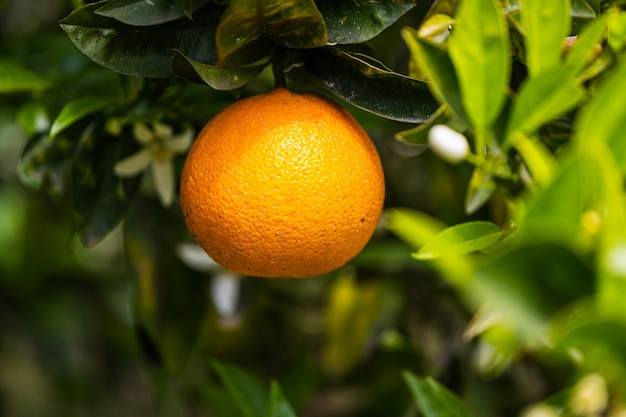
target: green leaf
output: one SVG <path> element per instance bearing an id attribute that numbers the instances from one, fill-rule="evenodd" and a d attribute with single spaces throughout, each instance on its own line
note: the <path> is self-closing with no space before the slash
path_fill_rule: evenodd
<path id="1" fill-rule="evenodd" d="M 0 94 L 33 91 L 39 91 L 51 87 L 49 81 L 44 78 L 25 68 L 22 64 L 4 59 L 0 61 Z"/>
<path id="2" fill-rule="evenodd" d="M 199 83 L 206 84 L 217 90 L 232 90 L 241 87 L 256 78 L 266 64 L 259 65 L 230 70 L 220 68 L 214 65 L 204 64 L 187 57 L 183 53 L 176 51 L 172 67 L 174 73 L 179 76 L 189 81 Z"/>
<path id="3" fill-rule="evenodd" d="M 35 189 L 39 189 L 47 182 L 50 187 L 51 194 L 58 195 L 62 194 L 65 188 L 65 177 L 71 165 L 75 150 L 76 141 L 64 136 L 60 136 L 53 140 L 46 134 L 40 132 L 32 136 L 28 141 L 22 154 L 18 168 L 18 174 L 21 181 L 24 185 Z"/>
<path id="4" fill-rule="evenodd" d="M 215 43 L 215 17 L 209 13 L 196 15 L 194 22 L 183 20 L 162 25 L 141 27 L 131 26 L 96 14 L 96 10 L 103 6 L 104 1 L 79 8 L 60 22 L 61 26 L 77 49 L 96 63 L 114 71 L 127 75 L 143 77 L 172 77 L 171 64 L 175 49 L 180 51 L 190 58 L 204 63 L 215 62 L 217 58 Z"/>
<path id="5" fill-rule="evenodd" d="M 50 132 L 50 137 L 53 139 L 62 131 L 87 115 L 97 112 L 112 104 L 112 101 L 98 97 L 86 96 L 70 101 L 64 106 L 52 125 Z"/>
<path id="6" fill-rule="evenodd" d="M 484 249 L 496 243 L 504 232 L 495 224 L 487 221 L 472 221 L 447 228 L 438 234 L 431 240 L 426 243 L 416 254 L 415 258 L 421 260 L 428 260 L 444 256 L 459 256 Z"/>
<path id="7" fill-rule="evenodd" d="M 409 144 L 421 146 L 428 147 L 428 134 L 432 126 L 438 124 L 448 124 L 450 120 L 450 114 L 446 110 L 446 106 L 442 105 L 436 112 L 432 114 L 430 118 L 425 122 L 416 126 L 415 128 L 400 132 L 395 135 L 396 139 Z"/>
<path id="8" fill-rule="evenodd" d="M 392 24 L 399 18 L 415 6 L 415 0 L 398 0 L 366 1 L 361 0 L 357 1 L 328 1 L 318 2 L 318 8 L 324 18 L 328 33 L 328 43 L 352 44 L 365 42 L 375 37 Z"/>
<path id="9" fill-rule="evenodd" d="M 574 72 L 578 73 L 591 61 L 594 55 L 598 54 L 598 50 L 601 46 L 601 42 L 607 31 L 608 19 L 606 14 L 586 24 L 582 32 L 577 36 L 576 41 L 567 53 L 564 65 L 572 67 Z"/>
<path id="10" fill-rule="evenodd" d="M 184 11 L 180 6 L 178 0 L 153 0 L 149 1 L 141 0 L 109 0 L 103 6 L 96 10 L 97 14 L 117 20 L 128 25 L 141 26 L 148 26 L 161 24 L 191 16 L 191 13 L 210 3 L 210 0 L 197 0 L 188 3 L 193 6 Z"/>
<path id="11" fill-rule="evenodd" d="M 494 180 L 492 174 L 480 167 L 476 167 L 469 182 L 465 200 L 465 212 L 468 214 L 473 214 L 488 202 L 497 187 Z"/>
<path id="12" fill-rule="evenodd" d="M 417 251 L 427 242 L 432 239 L 439 233 L 446 228 L 446 225 L 439 220 L 424 213 L 410 209 L 398 208 L 387 210 L 385 217 L 385 222 L 387 229 L 394 233 L 408 244 L 413 250 Z"/>
<path id="13" fill-rule="evenodd" d="M 304 62 L 304 69 L 327 89 L 354 106 L 386 118 L 399 121 L 418 123 L 424 122 L 437 110 L 438 106 L 424 83 L 391 71 L 374 66 L 370 61 L 361 56 L 347 53 L 333 47 L 327 47 L 309 51 L 300 57 Z"/>
<path id="14" fill-rule="evenodd" d="M 261 385 L 247 373 L 233 365 L 215 360 L 211 362 L 212 366 L 215 370 L 224 384 L 229 393 L 235 400 L 240 410 L 245 417 L 263 417 L 268 401 L 268 395 Z"/>
<path id="15" fill-rule="evenodd" d="M 194 360 L 206 334 L 207 317 L 209 285 L 206 275 L 191 273 L 180 260 L 176 253 L 175 246 L 188 237 L 184 221 L 176 211 L 164 208 L 153 199 L 137 198 L 124 220 L 124 248 L 130 270 L 134 278 L 132 312 L 138 327 L 138 335 L 144 346 L 143 353 L 152 365 L 166 374 L 168 383 L 171 384 L 173 376 L 181 384 L 186 368 L 206 372 L 203 365 L 201 369 Z M 127 136 L 121 142 L 131 141 L 131 137 Z M 180 399 L 179 391 L 175 391 L 176 396 Z M 204 366 L 205 358 L 199 359 Z M 173 275 L 181 279 L 172 280 Z"/>
<path id="16" fill-rule="evenodd" d="M 528 241 L 524 244 L 518 246 L 481 268 L 475 270 L 475 279 L 471 288 L 471 298 L 480 304 L 487 303 L 518 336 L 525 340 L 537 342 L 545 334 L 546 326 L 551 317 L 566 305 L 578 299 L 592 294 L 595 286 L 591 271 L 583 259 L 570 249 L 554 243 L 542 243 L 541 231 L 536 231 L 534 242 Z M 557 224 L 543 226 L 559 228 Z"/>
<path id="17" fill-rule="evenodd" d="M 257 61 L 270 53 L 273 44 L 291 48 L 313 48 L 323 46 L 327 44 L 326 30 L 323 18 L 313 0 L 261 0 L 231 0 L 219 23 L 216 35 L 217 50 L 219 59 L 218 66 L 226 68 L 237 68 Z"/>
<path id="18" fill-rule="evenodd" d="M 447 105 L 457 118 L 469 126 L 469 120 L 462 102 L 459 84 L 452 62 L 446 52 L 420 39 L 417 31 L 410 28 L 404 28 L 402 32 L 403 38 L 411 53 L 411 58 L 416 66 L 424 73 L 430 82 L 428 86 L 439 102 Z"/>
<path id="19" fill-rule="evenodd" d="M 564 38 L 569 35 L 570 25 L 570 0 L 552 0 L 548 1 L 534 0 L 521 0 L 522 10 L 522 23 L 525 34 L 526 56 L 526 61 L 531 77 L 552 69 L 560 65 Z"/>
<path id="20" fill-rule="evenodd" d="M 603 141 L 609 144 L 617 159 L 622 172 L 626 174 L 626 142 L 623 135 L 626 128 L 626 110 L 623 105 L 623 92 L 626 87 L 626 61 L 621 61 L 616 69 L 603 80 L 593 97 L 583 108 L 576 120 L 574 129 L 578 141 L 582 142 L 593 141 Z"/>
<path id="21" fill-rule="evenodd" d="M 411 393 L 416 406 L 420 412 L 425 417 L 472 417 L 473 415 L 460 398 L 430 377 L 423 378 L 419 377 L 408 371 L 403 371 L 402 375 Z"/>
<path id="22" fill-rule="evenodd" d="M 543 72 L 535 77 L 527 79 L 520 88 L 519 93 L 513 105 L 503 145 L 504 148 L 510 146 L 515 132 L 521 132 L 527 134 L 531 134 L 542 126 L 575 106 L 584 97 L 584 91 L 575 78 L 575 68 L 568 66 L 561 66 Z"/>
<path id="23" fill-rule="evenodd" d="M 75 219 L 77 230 L 82 242 L 85 247 L 92 247 L 102 240 L 107 234 L 117 226 L 126 214 L 138 191 L 141 176 L 124 179 L 117 177 L 113 171 L 113 166 L 128 150 L 128 146 L 134 146 L 134 141 L 129 137 L 122 140 L 116 140 L 103 134 L 104 129 L 101 123 L 94 120 L 82 134 L 72 170 L 72 191 Z"/>
<path id="24" fill-rule="evenodd" d="M 612 49 L 617 52 L 621 51 L 626 41 L 626 13 L 616 9 L 612 9 L 607 13 L 608 19 L 608 33 L 607 42 Z"/>
<path id="25" fill-rule="evenodd" d="M 268 405 L 265 413 L 263 417 L 297 417 L 291 406 L 287 400 L 280 386 L 275 380 L 271 381 L 269 399 Z"/>
<path id="26" fill-rule="evenodd" d="M 506 18 L 494 0 L 462 1 L 456 15 L 458 23 L 454 28 L 450 36 L 449 45 L 450 56 L 457 74 L 461 91 L 462 101 L 473 126 L 481 130 L 490 126 L 498 116 L 506 100 L 506 89 L 508 85 L 510 74 L 510 59 L 509 42 Z"/>
<path id="27" fill-rule="evenodd" d="M 33 102 L 29 102 L 20 108 L 17 115 L 17 119 L 22 129 L 30 135 L 34 135 L 36 133 L 48 132 L 50 128 L 50 121 L 45 107 L 41 103 Z"/>

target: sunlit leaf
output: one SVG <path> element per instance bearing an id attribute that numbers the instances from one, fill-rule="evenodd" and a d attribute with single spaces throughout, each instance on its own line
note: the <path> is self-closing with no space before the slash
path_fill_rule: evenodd
<path id="1" fill-rule="evenodd" d="M 430 377 L 423 378 L 419 377 L 408 371 L 404 371 L 402 375 L 405 382 L 408 386 L 413 398 L 415 404 L 420 412 L 425 417 L 473 417 L 471 412 L 459 397 Z"/>
<path id="2" fill-rule="evenodd" d="M 495 181 L 492 174 L 480 167 L 476 167 L 469 182 L 465 199 L 465 211 L 467 214 L 471 214 L 475 212 L 485 205 L 491 198 L 496 188 Z"/>
<path id="3" fill-rule="evenodd" d="M 522 23 L 525 33 L 526 55 L 526 62 L 531 76 L 535 76 L 547 70 L 551 70 L 560 64 L 563 44 L 563 39 L 569 34 L 570 24 L 570 0 L 552 0 L 548 1 L 530 0 L 522 0 Z"/>
<path id="4" fill-rule="evenodd" d="M 375 37 L 392 24 L 400 17 L 415 6 L 415 0 L 400 0 L 366 1 L 361 0 L 357 1 L 328 1 L 318 2 L 318 8 L 324 18 L 328 33 L 328 43 L 348 44 L 365 42 Z"/>
<path id="5" fill-rule="evenodd" d="M 235 400 L 239 409 L 245 417 L 263 417 L 269 400 L 267 392 L 253 377 L 238 367 L 221 361 L 215 360 L 211 362 L 212 366 L 215 370 L 224 384 L 229 393 Z"/>
<path id="6" fill-rule="evenodd" d="M 19 63 L 6 60 L 0 60 L 0 94 L 9 93 L 29 91 L 39 91 L 50 87 L 50 82 L 41 76 L 29 70 Z"/>
<path id="7" fill-rule="evenodd" d="M 386 227 L 417 251 L 446 227 L 441 221 L 421 212 L 408 209 L 391 209 L 386 214 Z M 472 280 L 472 274 L 473 266 L 469 260 L 462 257 L 448 256 L 450 257 L 436 258 L 428 263 L 450 282 L 462 288 L 469 284 Z"/>
<path id="8" fill-rule="evenodd" d="M 53 123 L 50 132 L 51 139 L 55 137 L 62 131 L 85 116 L 103 109 L 112 104 L 113 103 L 109 100 L 93 96 L 85 96 L 68 102 L 63 108 Z"/>
<path id="9" fill-rule="evenodd" d="M 276 381 L 272 381 L 270 387 L 270 391 L 268 404 L 266 412 L 264 417 L 297 417 L 291 406 L 287 400 L 280 386 Z"/>
<path id="10" fill-rule="evenodd" d="M 527 79 L 520 88 L 518 96 L 514 103 L 507 129 L 506 139 L 503 145 L 507 147 L 511 145 L 512 136 L 516 131 L 531 134 L 542 126 L 573 107 L 584 97 L 584 91 L 575 78 L 574 68 L 569 66 L 561 66 L 543 72 L 532 78 Z"/>
<path id="11" fill-rule="evenodd" d="M 626 13 L 620 10 L 614 9 L 608 13 L 608 32 L 607 41 L 611 48 L 616 52 L 622 50 L 626 41 Z"/>
<path id="12" fill-rule="evenodd" d="M 582 109 L 575 125 L 578 141 L 584 142 L 589 141 L 603 141 L 609 144 L 615 155 L 623 173 L 626 173 L 626 142 L 623 137 L 626 127 L 626 110 L 623 105 L 623 92 L 626 88 L 626 63 L 621 62 L 615 70 L 602 82 L 592 98 Z"/>
<path id="13" fill-rule="evenodd" d="M 95 13 L 106 2 L 100 2 L 80 7 L 60 22 L 61 26 L 77 49 L 96 63 L 117 72 L 127 75 L 146 77 L 167 77 L 172 76 L 171 64 L 175 49 L 180 51 L 192 59 L 205 63 L 216 62 L 215 31 L 216 26 L 215 17 L 209 14 L 197 16 L 193 22 L 186 19 L 162 25 L 140 27 L 127 25 L 110 18 L 99 15 Z"/>
<path id="14" fill-rule="evenodd" d="M 593 20 L 586 25 L 581 33 L 577 37 L 575 42 L 571 48 L 567 51 L 565 58 L 565 65 L 573 67 L 576 73 L 584 68 L 598 52 L 603 38 L 606 34 L 608 21 L 607 17 L 604 15 Z M 610 37 L 611 31 L 608 32 Z"/>
<path id="15" fill-rule="evenodd" d="M 557 163 L 554 157 L 543 143 L 536 138 L 527 136 L 519 133 L 512 140 L 513 145 L 518 151 L 530 173 L 534 181 L 540 184 L 546 184 L 550 183 L 558 168 Z"/>
<path id="16" fill-rule="evenodd" d="M 466 124 L 469 125 L 469 120 L 462 102 L 459 84 L 452 62 L 446 52 L 420 39 L 416 30 L 408 28 L 404 28 L 402 32 L 403 39 L 411 52 L 411 59 L 415 61 L 414 65 L 418 67 L 427 77 L 430 82 L 428 86 L 439 102 L 443 104 L 445 103 L 456 116 Z"/>
<path id="17" fill-rule="evenodd" d="M 324 21 L 313 0 L 298 1 L 266 0 L 261 1 L 251 0 L 231 0 L 219 23 L 216 35 L 217 50 L 219 59 L 218 66 L 226 68 L 237 68 L 255 62 L 269 54 L 272 43 L 290 48 L 313 48 L 326 45 L 327 39 Z"/>
<path id="18" fill-rule="evenodd" d="M 128 25 L 141 26 L 157 25 L 191 16 L 192 12 L 210 3 L 210 0 L 196 0 L 189 2 L 190 6 L 187 10 L 183 10 L 180 6 L 178 0 L 153 0 L 149 1 L 141 0 L 110 0 L 96 11 L 97 14 L 115 19 Z"/>
<path id="19" fill-rule="evenodd" d="M 422 247 L 415 256 L 418 260 L 427 260 L 445 256 L 457 256 L 466 254 L 484 249 L 497 242 L 503 233 L 501 229 L 493 223 L 485 221 L 474 221 L 456 225 L 445 229 Z"/>
<path id="20" fill-rule="evenodd" d="M 476 278 L 471 288 L 473 297 L 483 303 L 487 302 L 491 309 L 502 316 L 503 320 L 511 326 L 519 336 L 526 340 L 531 340 L 540 337 L 552 315 L 558 311 L 563 305 L 591 294 L 594 289 L 592 274 L 587 265 L 575 253 L 564 247 L 553 244 L 534 244 L 516 248 L 476 271 Z M 536 241 L 541 242 L 541 236 L 537 236 Z"/>
<path id="21" fill-rule="evenodd" d="M 214 65 L 204 64 L 189 58 L 178 51 L 171 66 L 175 74 L 189 81 L 200 83 L 204 83 L 217 90 L 232 90 L 240 87 L 255 79 L 265 66 L 265 65 L 254 66 L 231 70 L 220 68 Z"/>
<path id="22" fill-rule="evenodd" d="M 506 18 L 494 0 L 462 1 L 456 15 L 458 22 L 451 34 L 448 42 L 450 54 L 459 82 L 463 105 L 473 125 L 480 131 L 490 126 L 499 114 L 505 102 L 510 73 L 510 59 L 509 42 Z"/>

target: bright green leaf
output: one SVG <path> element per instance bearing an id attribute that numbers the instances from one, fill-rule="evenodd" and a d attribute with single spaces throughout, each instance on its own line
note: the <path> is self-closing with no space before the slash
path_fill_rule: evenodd
<path id="1" fill-rule="evenodd" d="M 473 125 L 480 131 L 489 127 L 499 114 L 506 100 L 506 89 L 508 85 L 510 74 L 510 59 L 509 42 L 506 18 L 494 0 L 477 0 L 475 1 L 462 1 L 456 15 L 458 22 L 451 33 L 449 41 L 449 51 L 459 82 L 463 105 Z"/>
<path id="2" fill-rule="evenodd" d="M 411 53 L 411 59 L 415 61 L 415 65 L 419 67 L 426 75 L 430 82 L 428 85 L 434 95 L 441 104 L 445 103 L 456 116 L 467 125 L 469 125 L 469 120 L 462 102 L 459 84 L 452 62 L 446 52 L 420 39 L 416 30 L 409 28 L 404 28 L 402 32 L 403 38 Z"/>
<path id="3" fill-rule="evenodd" d="M 50 83 L 44 78 L 27 69 L 19 63 L 5 60 L 0 60 L 0 94 L 7 93 L 11 93 L 29 91 L 37 91 L 45 89 L 49 87 Z"/>
<path id="4" fill-rule="evenodd" d="M 96 13 L 103 16 L 115 19 L 125 24 L 137 26 L 146 26 L 162 24 L 190 16 L 190 13 L 210 3 L 210 0 L 197 0 L 188 3 L 192 4 L 191 9 L 184 10 L 180 7 L 178 0 L 153 0 L 149 1 L 141 0 L 110 0 L 97 10 Z"/>
<path id="5" fill-rule="evenodd" d="M 578 35 L 574 44 L 569 50 L 565 58 L 565 66 L 570 66 L 574 68 L 573 71 L 577 73 L 583 69 L 599 51 L 603 37 L 606 35 L 608 20 L 605 15 L 593 20 L 586 25 L 581 33 Z"/>
<path id="6" fill-rule="evenodd" d="M 447 228 L 425 244 L 415 255 L 416 259 L 423 260 L 428 260 L 440 257 L 451 256 L 459 256 L 484 249 L 496 243 L 501 236 L 503 232 L 496 224 L 485 221 L 474 221 L 460 224 Z"/>
<path id="7" fill-rule="evenodd" d="M 211 362 L 212 366 L 215 370 L 224 384 L 226 388 L 237 404 L 240 410 L 245 417 L 263 417 L 268 403 L 268 395 L 265 389 L 252 377 L 237 366 L 215 360 Z"/>
<path id="8" fill-rule="evenodd" d="M 330 1 L 318 2 L 318 8 L 324 18 L 328 33 L 328 43 L 351 44 L 365 42 L 375 37 L 392 24 L 399 18 L 415 6 L 415 0 L 400 0 L 364 1 Z"/>
<path id="9" fill-rule="evenodd" d="M 550 70 L 560 65 L 564 38 L 569 35 L 570 25 L 570 0 L 564 0 L 522 0 L 522 23 L 525 33 L 526 61 L 531 77 L 538 75 L 545 71 Z"/>
<path id="10" fill-rule="evenodd" d="M 466 194 L 465 203 L 465 212 L 471 215 L 487 203 L 495 191 L 496 185 L 492 174 L 480 167 L 476 167 L 469 182 Z"/>
<path id="11" fill-rule="evenodd" d="M 260 1 L 252 0 L 232 0 L 222 16 L 216 34 L 216 41 L 219 60 L 218 65 L 225 68 L 237 68 L 255 62 L 269 54 L 271 49 L 271 44 L 279 45 L 290 48 L 313 48 L 323 46 L 327 43 L 326 29 L 323 18 L 313 0 L 264 0 Z"/>
<path id="12" fill-rule="evenodd" d="M 408 386 L 413 398 L 414 402 L 421 414 L 425 417 L 473 417 L 472 413 L 459 397 L 430 377 L 422 378 L 415 375 L 408 371 L 403 371 L 402 375 L 405 382 Z"/>
<path id="13" fill-rule="evenodd" d="M 522 85 L 513 106 L 507 128 L 506 140 L 503 144 L 505 148 L 511 145 L 512 135 L 518 131 L 527 134 L 531 134 L 544 125 L 573 107 L 584 97 L 584 91 L 578 83 L 575 77 L 575 68 L 568 66 L 560 66 L 548 71 L 543 72 L 535 77 L 527 79 Z"/>
<path id="14" fill-rule="evenodd" d="M 269 400 L 267 408 L 264 417 L 297 417 L 291 406 L 287 400 L 279 384 L 275 381 L 271 381 L 270 388 Z"/>
<path id="15" fill-rule="evenodd" d="M 582 109 L 573 129 L 577 132 L 577 140 L 581 142 L 594 141 L 603 141 L 609 144 L 616 157 L 622 172 L 626 174 L 626 140 L 624 140 L 624 132 L 626 132 L 626 110 L 623 105 L 623 93 L 626 89 L 626 62 L 621 62 L 616 69 L 603 80 L 593 97 Z"/>
<path id="16" fill-rule="evenodd" d="M 534 137 L 528 137 L 518 132 L 512 141 L 514 146 L 518 151 L 530 173 L 533 180 L 540 184 L 549 184 L 558 168 L 557 163 L 554 157 L 543 143 Z"/>
<path id="17" fill-rule="evenodd" d="M 328 47 L 307 51 L 299 56 L 304 62 L 304 69 L 326 88 L 331 92 L 357 107 L 386 118 L 400 121 L 418 123 L 426 121 L 438 108 L 437 104 L 430 93 L 425 83 L 416 80 L 374 65 L 371 61 L 360 55 L 347 53 L 335 48 Z"/>
<path id="18" fill-rule="evenodd" d="M 50 132 L 51 138 L 55 138 L 59 133 L 79 120 L 88 115 L 99 111 L 111 105 L 111 101 L 97 97 L 90 96 L 86 96 L 68 102 L 63 108 L 53 123 Z"/>
<path id="19" fill-rule="evenodd" d="M 626 41 L 626 12 L 616 9 L 611 9 L 608 14 L 608 35 L 607 40 L 609 45 L 614 51 L 619 52 L 623 48 Z"/>

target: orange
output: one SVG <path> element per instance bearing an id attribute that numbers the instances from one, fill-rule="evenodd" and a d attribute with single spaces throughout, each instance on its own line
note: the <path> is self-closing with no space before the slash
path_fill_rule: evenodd
<path id="1" fill-rule="evenodd" d="M 198 244 L 219 264 L 237 273 L 262 277 L 307 277 L 329 272 L 347 263 L 361 251 L 373 234 L 382 211 L 384 196 L 384 176 L 379 156 L 369 136 L 347 111 L 330 100 L 311 93 L 295 94 L 282 87 L 271 92 L 239 100 L 218 113 L 201 131 L 190 150 L 182 172 L 180 191 L 182 210 L 188 227 Z"/>

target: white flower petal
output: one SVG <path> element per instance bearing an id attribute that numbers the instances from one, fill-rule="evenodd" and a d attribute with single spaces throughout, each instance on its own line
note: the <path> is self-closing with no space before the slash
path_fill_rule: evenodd
<path id="1" fill-rule="evenodd" d="M 186 151 L 190 147 L 193 140 L 194 134 L 193 129 L 187 129 L 182 133 L 170 139 L 165 141 L 165 146 L 170 150 L 176 153 L 182 153 Z"/>
<path id="2" fill-rule="evenodd" d="M 152 159 L 152 153 L 148 149 L 144 148 L 138 152 L 127 157 L 118 162 L 114 166 L 114 171 L 117 176 L 126 177 L 134 176 L 144 171 L 151 161 Z"/>
<path id="3" fill-rule="evenodd" d="M 239 302 L 240 294 L 240 280 L 239 276 L 229 271 L 224 270 L 212 277 L 211 286 L 211 296 L 214 306 L 218 313 L 223 318 L 227 318 L 231 317 L 236 313 Z"/>
<path id="4" fill-rule="evenodd" d="M 177 253 L 182 262 L 188 267 L 201 272 L 211 272 L 219 268 L 218 264 L 211 258 L 210 258 L 202 248 L 196 244 L 192 243 L 182 243 L 177 246 Z"/>
<path id="5" fill-rule="evenodd" d="M 159 122 L 155 122 L 152 124 L 154 131 L 154 133 L 158 139 L 166 140 L 172 137 L 173 135 L 173 128 L 170 126 L 166 124 Z"/>
<path id="6" fill-rule="evenodd" d="M 165 207 L 169 207 L 173 201 L 175 189 L 174 178 L 174 170 L 171 161 L 162 161 L 154 160 L 152 166 L 152 172 L 153 174 L 155 187 L 162 203 Z"/>
<path id="7" fill-rule="evenodd" d="M 145 124 L 141 123 L 135 123 L 133 127 L 133 133 L 136 140 L 140 143 L 144 145 L 154 141 L 154 134 Z"/>

